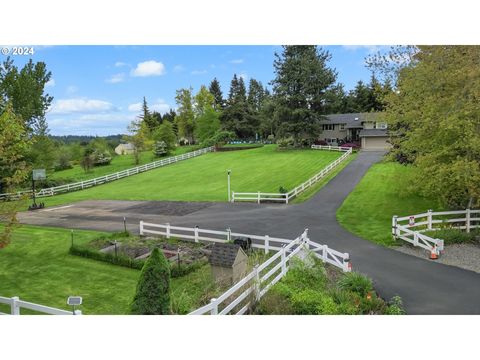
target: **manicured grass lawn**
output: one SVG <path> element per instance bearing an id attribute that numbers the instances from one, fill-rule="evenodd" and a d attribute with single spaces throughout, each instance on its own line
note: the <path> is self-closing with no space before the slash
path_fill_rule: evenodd
<path id="1" fill-rule="evenodd" d="M 62 170 L 63 171 L 50 172 L 46 175 L 51 179 L 70 179 L 74 181 L 79 181 L 86 180 L 102 176 L 120 171 L 137 166 L 134 161 L 134 156 L 130 154 L 131 155 L 121 155 L 113 156 L 110 164 L 109 165 L 94 167 L 86 173 L 81 167 L 80 165 L 74 165 L 72 169 Z M 143 151 L 140 156 L 140 165 L 155 161 L 159 159 L 154 157 L 152 151 Z M 181 154 L 192 151 L 198 148 L 198 146 L 184 146 L 176 148 L 175 152 L 168 156 L 182 155 Z"/>
<path id="2" fill-rule="evenodd" d="M 123 179 L 101 186 L 44 199 L 45 204 L 49 206 L 90 199 L 115 200 L 165 200 L 188 201 L 227 201 L 227 169 L 232 169 L 231 188 L 237 192 L 278 192 L 280 185 L 290 190 L 318 172 L 328 164 L 343 154 L 339 152 L 315 150 L 295 150 L 277 151 L 276 145 L 268 145 L 261 148 L 241 151 L 210 153 L 191 159 Z"/>
<path id="3" fill-rule="evenodd" d="M 69 295 L 83 296 L 83 304 L 81 308 L 84 314 L 128 314 L 129 305 L 134 295 L 140 271 L 113 265 L 67 254 L 70 244 L 70 231 L 65 229 L 28 226 L 23 226 L 15 231 L 11 244 L 0 251 L 0 296 L 18 296 L 23 300 L 69 310 L 66 300 Z M 199 270 L 184 277 L 172 279 L 172 302 L 175 308 L 188 312 L 202 305 L 201 301 L 206 297 L 206 291 L 211 291 L 212 281 L 209 266 L 207 265 Z M 74 243 L 84 244 L 104 233 L 88 231 L 74 231 Z M 10 308 L 0 304 L 0 312 L 8 312 Z M 29 310 L 22 310 L 24 314 Z"/>
<path id="4" fill-rule="evenodd" d="M 424 212 L 429 209 L 441 210 L 440 205 L 433 199 L 427 199 L 408 191 L 407 182 L 414 168 L 391 162 L 374 164 L 348 197 L 337 212 L 337 219 L 344 228 L 361 237 L 379 244 L 388 246 L 396 244 L 391 236 L 391 221 L 393 215 L 404 216 Z"/>

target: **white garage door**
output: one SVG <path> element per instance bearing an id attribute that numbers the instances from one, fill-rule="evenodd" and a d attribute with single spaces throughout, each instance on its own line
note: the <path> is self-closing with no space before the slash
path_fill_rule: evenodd
<path id="1" fill-rule="evenodd" d="M 388 138 L 389 137 L 363 137 L 362 140 L 362 148 L 365 150 L 384 150 L 389 149 L 391 145 L 387 142 Z"/>

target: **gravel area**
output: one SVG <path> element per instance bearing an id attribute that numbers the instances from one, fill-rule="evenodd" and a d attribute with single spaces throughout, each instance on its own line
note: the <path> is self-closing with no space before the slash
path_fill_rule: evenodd
<path id="1" fill-rule="evenodd" d="M 429 252 L 421 248 L 406 245 L 404 246 L 395 247 L 394 249 L 401 252 L 428 260 L 429 261 L 434 261 L 448 265 L 456 266 L 468 270 L 480 273 L 480 245 L 470 244 L 455 244 L 446 246 L 443 254 L 436 260 L 429 260 Z"/>

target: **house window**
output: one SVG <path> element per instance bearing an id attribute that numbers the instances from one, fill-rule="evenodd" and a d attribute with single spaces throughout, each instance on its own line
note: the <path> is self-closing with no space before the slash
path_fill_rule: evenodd
<path id="1" fill-rule="evenodd" d="M 340 130 L 345 130 L 345 125 L 347 124 L 340 124 L 339 127 Z"/>
<path id="2" fill-rule="evenodd" d="M 334 129 L 334 124 L 323 124 L 323 130 L 326 131 L 333 131 Z"/>
<path id="3" fill-rule="evenodd" d="M 378 122 L 377 128 L 382 129 L 387 129 L 387 124 L 383 122 L 379 123 Z"/>

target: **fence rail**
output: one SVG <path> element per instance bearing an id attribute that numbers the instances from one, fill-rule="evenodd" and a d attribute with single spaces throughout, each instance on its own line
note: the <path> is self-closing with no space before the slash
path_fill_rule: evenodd
<path id="1" fill-rule="evenodd" d="M 27 309 L 46 314 L 55 315 L 80 315 L 82 314 L 80 310 L 70 311 L 65 310 L 46 306 L 42 305 L 21 300 L 17 297 L 13 297 L 9 298 L 0 296 L 0 304 L 5 304 L 10 306 L 11 310 L 10 315 L 20 315 L 21 308 Z M 7 315 L 3 313 L 0 313 L 1 315 Z"/>
<path id="2" fill-rule="evenodd" d="M 214 147 L 205 148 L 172 157 L 167 158 L 139 166 L 103 176 L 96 178 L 69 184 L 68 184 L 42 189 L 35 193 L 35 197 L 42 197 L 53 196 L 58 194 L 81 190 L 94 186 L 99 185 L 150 170 L 171 164 L 180 161 L 199 156 L 209 152 L 213 151 Z M 1 194 L 0 195 L 0 200 L 15 200 L 25 195 L 30 196 L 32 195 L 32 190 Z"/>
<path id="3" fill-rule="evenodd" d="M 198 242 L 202 241 L 213 242 L 227 242 L 236 237 L 247 237 L 251 239 L 253 248 L 262 249 L 267 253 L 272 250 L 277 252 L 263 263 L 254 268 L 250 273 L 217 298 L 211 299 L 210 303 L 190 313 L 191 315 L 210 314 L 236 314 L 240 315 L 246 313 L 251 306 L 253 302 L 257 302 L 276 283 L 286 274 L 289 268 L 289 261 L 303 249 L 310 250 L 315 256 L 323 261 L 339 268 L 346 273 L 351 271 L 350 257 L 348 253 L 342 253 L 330 248 L 326 245 L 321 245 L 311 241 L 308 237 L 308 228 L 295 240 L 273 237 L 266 235 L 262 236 L 232 232 L 230 228 L 223 231 L 202 229 L 197 226 L 192 228 L 188 227 L 173 226 L 169 224 L 154 224 L 140 221 L 140 235 L 146 235 L 150 234 L 166 236 L 167 238 L 174 237 L 179 239 Z"/>
<path id="4" fill-rule="evenodd" d="M 323 178 L 333 169 L 346 159 L 353 152 L 353 148 L 348 147 L 328 146 L 316 145 L 312 145 L 312 149 L 336 151 L 346 152 L 343 155 L 328 165 L 318 173 L 306 181 L 287 193 L 267 193 L 258 191 L 258 192 L 232 192 L 231 202 L 240 201 L 256 201 L 258 204 L 264 201 L 283 202 L 288 204 L 290 200 L 296 197 L 301 193 Z"/>
<path id="5" fill-rule="evenodd" d="M 424 234 L 427 231 L 434 231 L 449 228 L 453 228 L 462 229 L 469 233 L 474 228 L 480 228 L 480 210 L 476 210 L 466 209 L 467 210 L 445 211 L 435 212 L 431 209 L 424 213 L 401 217 L 393 216 L 392 221 L 392 236 L 397 239 L 401 239 L 438 255 L 444 250 L 444 240 L 431 237 Z"/>

